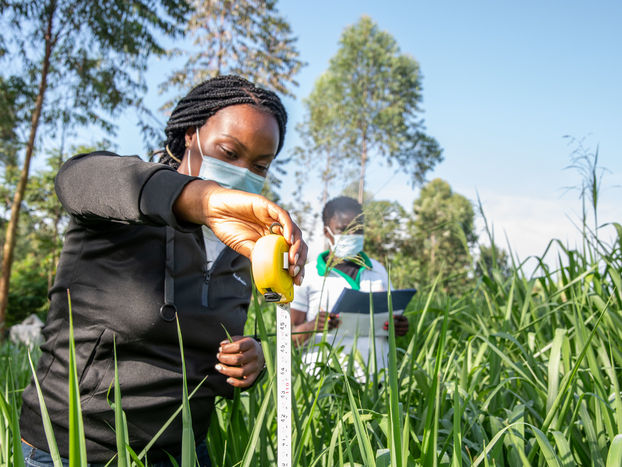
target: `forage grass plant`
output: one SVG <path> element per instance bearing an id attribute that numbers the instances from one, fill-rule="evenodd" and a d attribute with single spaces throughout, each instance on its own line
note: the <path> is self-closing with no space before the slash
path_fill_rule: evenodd
<path id="1" fill-rule="evenodd" d="M 296 465 L 311 467 L 355 465 L 402 466 L 540 465 L 553 466 L 593 465 L 610 467 L 622 465 L 622 225 L 611 224 L 617 238 L 608 244 L 587 229 L 581 249 L 574 249 L 554 240 L 531 271 L 515 258 L 509 275 L 482 268 L 483 275 L 467 294 L 455 298 L 437 289 L 439 278 L 417 294 L 405 312 L 410 322 L 410 334 L 396 340 L 391 326 L 389 368 L 364 367 L 365 379 L 357 378 L 351 361 L 361 361 L 354 353 L 345 360 L 339 357 L 339 343 L 324 340 L 318 344 L 324 355 L 313 371 L 303 363 L 300 348 L 293 351 L 292 455 Z M 249 311 L 248 334 L 258 333 L 266 359 L 266 374 L 250 391 L 238 392 L 233 400 L 218 400 L 206 442 L 214 465 L 269 466 L 276 462 L 276 416 L 274 306 L 254 299 Z M 0 349 L 0 464 L 20 465 L 18 417 L 21 391 L 32 375 L 26 351 L 6 343 Z M 145 451 L 134 456 L 130 447 L 122 454 L 127 436 L 116 379 L 113 408 L 119 410 L 116 425 L 119 443 L 118 461 L 126 465 L 149 465 Z M 183 465 L 194 465 L 190 443 Z M 189 420 L 192 415 L 181 405 L 177 415 Z M 187 399 L 197 388 L 186 388 Z"/>

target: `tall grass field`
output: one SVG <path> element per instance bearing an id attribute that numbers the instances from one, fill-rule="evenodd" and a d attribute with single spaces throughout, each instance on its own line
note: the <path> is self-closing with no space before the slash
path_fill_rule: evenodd
<path id="1" fill-rule="evenodd" d="M 532 258 L 536 267 L 515 263 L 509 276 L 494 268 L 477 281 L 468 294 L 451 298 L 438 290 L 433 283 L 421 289 L 405 312 L 410 322 L 410 334 L 397 340 L 390 334 L 390 361 L 388 370 L 367 369 L 367 382 L 360 382 L 337 358 L 333 347 L 324 343 L 325 357 L 316 375 L 304 371 L 299 351 L 293 350 L 293 372 L 292 455 L 296 466 L 518 466 L 622 466 L 622 226 L 613 224 L 603 228 L 613 230 L 616 240 L 607 244 L 586 230 L 582 245 L 573 250 L 554 240 L 542 258 Z M 253 389 L 217 403 L 207 441 L 214 466 L 265 466 L 276 465 L 276 410 L 274 308 L 255 300 L 249 311 L 249 335 L 257 326 L 266 357 L 267 374 Z M 0 465 L 21 465 L 18 419 L 21 392 L 33 375 L 27 351 L 5 342 L 0 350 Z M 118 385 L 111 381 L 110 400 L 115 402 L 118 453 L 111 465 L 148 465 L 148 452 L 138 452 L 126 444 L 128 437 Z M 68 396 L 72 409 L 72 456 L 76 466 L 84 462 L 79 405 L 74 381 L 68 383 Z M 183 465 L 194 465 L 192 430 L 184 430 Z M 188 423 L 192 415 L 185 400 L 178 414 Z M 194 388 L 184 386 L 184 394 L 191 398 Z M 54 438 L 50 432 L 50 452 L 55 453 Z"/>

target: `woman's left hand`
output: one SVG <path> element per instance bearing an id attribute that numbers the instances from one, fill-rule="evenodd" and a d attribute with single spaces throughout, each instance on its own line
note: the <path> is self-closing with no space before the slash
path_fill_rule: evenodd
<path id="1" fill-rule="evenodd" d="M 250 337 L 236 336 L 232 337 L 233 343 L 226 340 L 221 342 L 219 351 L 217 355 L 218 363 L 215 368 L 222 374 L 228 376 L 227 383 L 235 387 L 244 388 L 250 387 L 255 381 L 264 367 L 265 362 L 262 348 L 260 343 Z"/>

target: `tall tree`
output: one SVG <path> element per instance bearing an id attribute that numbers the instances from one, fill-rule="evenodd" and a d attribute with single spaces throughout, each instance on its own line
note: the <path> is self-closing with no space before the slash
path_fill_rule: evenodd
<path id="1" fill-rule="evenodd" d="M 470 201 L 462 195 L 453 192 L 449 184 L 437 177 L 422 188 L 419 198 L 414 201 L 414 219 L 409 226 L 411 240 L 404 245 L 404 253 L 416 259 L 418 276 L 417 280 L 421 284 L 431 283 L 440 272 L 441 275 L 441 287 L 450 294 L 460 294 L 469 282 L 473 268 L 470 250 L 477 238 L 474 226 L 474 210 Z"/>
<path id="2" fill-rule="evenodd" d="M 345 29 L 340 39 L 338 52 L 330 61 L 329 68 L 316 83 L 316 87 L 322 87 L 322 92 L 313 92 L 305 102 L 308 116 L 303 130 L 313 137 L 317 134 L 322 135 L 317 145 L 338 148 L 338 156 L 355 164 L 359 172 L 358 202 L 363 202 L 365 177 L 370 158 L 379 156 L 390 165 L 395 164 L 412 178 L 412 184 L 423 182 L 426 172 L 442 159 L 442 151 L 435 139 L 425 134 L 421 111 L 422 91 L 420 70 L 417 61 L 407 54 L 403 54 L 394 38 L 388 33 L 380 30 L 370 17 L 363 16 L 358 23 Z M 324 131 L 317 131 L 316 127 L 323 127 Z"/>
<path id="3" fill-rule="evenodd" d="M 294 148 L 292 159 L 299 168 L 297 175 L 298 186 L 302 191 L 302 187 L 309 178 L 310 174 L 317 173 L 322 181 L 322 190 L 319 201 L 321 207 L 327 203 L 331 189 L 335 192 L 335 184 L 343 184 L 344 180 L 348 180 L 349 176 L 344 173 L 344 160 L 343 151 L 340 144 L 341 139 L 336 137 L 337 128 L 332 124 L 338 120 L 337 109 L 332 103 L 336 97 L 331 95 L 335 88 L 329 84 L 329 76 L 324 74 L 318 78 L 310 95 L 303 101 L 305 108 L 304 122 L 299 123 L 296 128 L 301 138 L 301 143 Z"/>
<path id="4" fill-rule="evenodd" d="M 278 13 L 277 0 L 191 0 L 191 16 L 185 26 L 185 35 L 192 39 L 193 48 L 175 48 L 168 51 L 170 56 L 186 58 L 183 67 L 172 72 L 160 86 L 162 92 L 174 91 L 173 97 L 163 106 L 162 110 L 169 109 L 194 86 L 205 80 L 221 74 L 237 74 L 284 95 L 293 96 L 292 87 L 299 85 L 294 78 L 305 63 L 300 60 L 295 37 L 287 20 Z M 286 162 L 281 157 L 273 162 L 264 192 L 273 200 L 280 185 L 279 174 L 283 173 Z"/>
<path id="5" fill-rule="evenodd" d="M 145 88 L 143 76 L 150 54 L 164 52 L 158 41 L 163 35 L 175 33 L 187 10 L 185 2 L 170 0 L 100 0 L 96 2 L 77 2 L 69 0 L 26 0 L 7 3 L 1 11 L 3 27 L 0 43 L 6 51 L 1 60 L 11 60 L 11 69 L 25 81 L 27 89 L 37 89 L 31 105 L 31 117 L 22 130 L 27 136 L 24 146 L 23 164 L 11 206 L 11 216 L 5 234 L 0 282 L 0 332 L 3 328 L 20 210 L 27 184 L 31 161 L 36 148 L 38 131 L 41 124 L 50 124 L 50 131 L 54 128 L 53 122 L 60 118 L 76 125 L 96 125 L 112 133 L 114 126 L 105 119 L 112 113 L 129 106 L 141 107 L 141 96 Z M 71 108 L 69 113 L 60 116 L 58 109 Z"/>
<path id="6" fill-rule="evenodd" d="M 299 58 L 299 53 L 295 46 L 296 40 L 287 21 L 279 15 L 276 0 L 192 0 L 192 15 L 185 27 L 185 34 L 193 40 L 194 49 L 182 49 L 176 48 L 169 51 L 169 55 L 187 58 L 182 68 L 173 72 L 165 82 L 161 84 L 161 90 L 178 89 L 181 94 L 185 94 L 192 86 L 217 75 L 231 73 L 239 75 L 259 84 L 264 85 L 280 93 L 292 96 L 291 86 L 297 86 L 295 76 L 304 64 Z M 178 98 L 173 98 L 164 107 L 170 108 Z"/>
<path id="7" fill-rule="evenodd" d="M 365 251 L 371 256 L 378 260 L 386 266 L 392 263 L 396 256 L 401 250 L 405 235 L 405 229 L 406 225 L 410 219 L 405 210 L 397 201 L 376 200 L 371 200 L 364 204 L 365 226 Z"/>

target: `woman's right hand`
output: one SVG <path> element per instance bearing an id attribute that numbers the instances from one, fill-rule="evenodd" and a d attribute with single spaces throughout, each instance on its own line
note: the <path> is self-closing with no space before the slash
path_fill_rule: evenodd
<path id="1" fill-rule="evenodd" d="M 285 210 L 262 196 L 235 190 L 225 189 L 213 181 L 196 180 L 187 184 L 174 204 L 174 212 L 179 219 L 208 226 L 221 241 L 239 253 L 250 258 L 257 239 L 270 233 L 269 227 L 277 221 L 282 227 L 282 234 L 289 245 L 289 272 L 296 284 L 300 285 L 304 276 L 304 266 L 307 255 L 307 245 L 302 239 L 302 233 Z"/>
<path id="2" fill-rule="evenodd" d="M 309 331 L 323 331 L 327 325 L 329 330 L 335 329 L 339 327 L 340 321 L 338 315 L 333 313 L 328 313 L 324 311 L 320 311 L 314 320 L 308 322 L 309 327 L 310 327 Z"/>
<path id="3" fill-rule="evenodd" d="M 336 329 L 341 324 L 337 314 L 329 313 L 321 310 L 312 321 L 306 321 L 306 312 L 302 312 L 293 308 L 291 311 L 292 325 L 292 338 L 295 345 L 301 345 L 317 332 L 322 332 L 328 324 L 328 330 Z"/>

